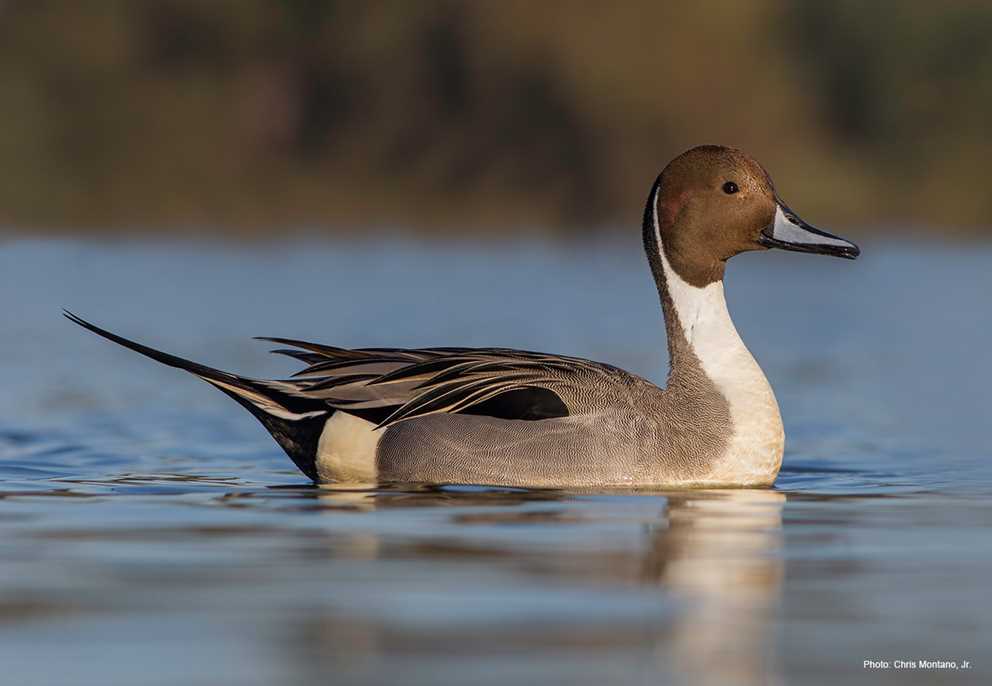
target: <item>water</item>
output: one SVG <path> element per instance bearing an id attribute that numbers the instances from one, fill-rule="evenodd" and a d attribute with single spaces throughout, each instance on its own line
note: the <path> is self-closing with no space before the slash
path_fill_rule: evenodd
<path id="1" fill-rule="evenodd" d="M 359 245 L 299 243 L 288 246 L 12 243 L 0 246 L 0 360 L 0 660 L 5 684 L 250 684 L 337 683 L 478 684 L 989 683 L 992 464 L 988 440 L 992 336 L 992 250 L 870 244 L 858 263 L 788 254 L 749 255 L 731 264 L 727 296 L 740 330 L 776 388 L 789 438 L 784 466 L 774 489 L 660 493 L 571 493 L 461 487 L 356 491 L 311 487 L 244 410 L 202 383 L 99 340 L 58 317 L 62 306 L 137 339 L 235 372 L 280 376 L 294 367 L 249 337 L 280 334 L 350 346 L 500 345 L 600 358 L 661 381 L 666 365 L 657 303 L 634 235 L 615 244 L 422 245 L 394 240 Z M 865 670 L 863 660 L 971 660 L 972 670 Z"/>

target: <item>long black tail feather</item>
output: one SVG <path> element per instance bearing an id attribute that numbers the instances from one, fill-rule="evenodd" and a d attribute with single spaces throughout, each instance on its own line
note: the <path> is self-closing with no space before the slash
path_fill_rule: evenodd
<path id="1" fill-rule="evenodd" d="M 63 310 L 64 316 L 71 321 L 104 338 L 168 366 L 189 372 L 214 386 L 239 403 L 261 422 L 304 474 L 313 480 L 317 480 L 315 461 L 318 441 L 325 421 L 335 411 L 321 401 L 299 397 L 274 388 L 267 383 L 229 373 L 151 348 L 98 327 L 67 310 Z"/>

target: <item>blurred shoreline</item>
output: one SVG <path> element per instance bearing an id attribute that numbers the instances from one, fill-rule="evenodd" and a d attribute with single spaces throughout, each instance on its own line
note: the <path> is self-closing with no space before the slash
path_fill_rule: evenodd
<path id="1" fill-rule="evenodd" d="M 0 225 L 42 235 L 164 233 L 194 234 L 261 235 L 273 226 L 354 227 L 357 234 L 401 226 L 421 235 L 531 233 L 504 227 L 535 227 L 566 236 L 636 223 L 649 185 L 666 161 L 693 144 L 726 143 L 745 150 L 766 165 L 787 202 L 822 226 L 899 226 L 916 223 L 925 231 L 988 235 L 992 196 L 984 188 L 992 110 L 992 7 L 981 3 L 872 5 L 845 0 L 827 5 L 779 0 L 748 3 L 702 2 L 691 6 L 635 1 L 619 5 L 546 2 L 461 3 L 438 0 L 363 3 L 247 0 L 237 3 L 200 3 L 184 0 L 106 3 L 0 2 Z"/>
<path id="2" fill-rule="evenodd" d="M 84 232 L 71 228 L 29 228 L 0 226 L 0 247 L 17 243 L 66 243 L 122 245 L 204 245 L 252 247 L 343 244 L 352 246 L 409 244 L 414 245 L 466 247 L 546 245 L 552 247 L 573 246 L 579 249 L 612 248 L 629 242 L 631 251 L 641 252 L 639 222 L 626 225 L 608 225 L 591 229 L 560 227 L 531 227 L 527 226 L 494 228 L 476 226 L 464 227 L 411 227 L 407 228 L 350 226 L 342 227 L 209 227 L 108 227 L 88 229 Z M 848 236 L 864 249 L 871 245 L 886 246 L 947 247 L 992 246 L 992 227 L 905 226 L 880 225 L 874 226 L 817 223 L 821 226 Z"/>

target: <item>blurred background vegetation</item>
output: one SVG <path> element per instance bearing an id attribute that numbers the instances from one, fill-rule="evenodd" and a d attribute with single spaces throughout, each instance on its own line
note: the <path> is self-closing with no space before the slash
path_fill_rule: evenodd
<path id="1" fill-rule="evenodd" d="M 281 233 L 291 230 L 358 232 L 373 227 L 437 232 L 592 231 L 636 224 L 653 176 L 670 157 L 695 144 L 717 142 L 743 147 L 769 167 L 784 198 L 816 223 L 933 228 L 938 232 L 982 233 L 992 215 L 992 194 L 984 177 L 990 155 L 989 123 L 992 119 L 992 2 L 791 2 L 776 0 L 674 2 L 547 0 L 454 1 L 166 0 L 0 0 L 0 231 L 11 233 Z"/>

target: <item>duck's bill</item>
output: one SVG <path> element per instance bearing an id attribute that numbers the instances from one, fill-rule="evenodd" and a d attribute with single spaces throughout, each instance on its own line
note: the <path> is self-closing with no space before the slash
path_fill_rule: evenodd
<path id="1" fill-rule="evenodd" d="M 767 247 L 802 252 L 831 255 L 854 260 L 860 255 L 860 249 L 851 242 L 818 229 L 806 223 L 783 203 L 779 202 L 776 207 L 775 217 L 772 223 L 762 231 L 758 242 Z"/>

